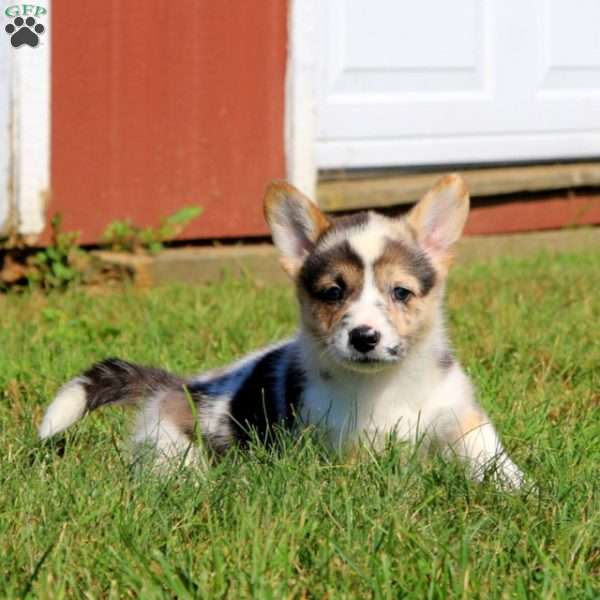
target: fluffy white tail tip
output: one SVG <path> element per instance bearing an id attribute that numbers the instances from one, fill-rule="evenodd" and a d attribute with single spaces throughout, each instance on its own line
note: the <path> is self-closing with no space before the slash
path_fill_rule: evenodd
<path id="1" fill-rule="evenodd" d="M 56 397 L 47 410 L 38 431 L 41 439 L 46 439 L 63 431 L 81 418 L 85 414 L 87 405 L 85 388 L 79 380 L 74 380 L 60 389 Z"/>

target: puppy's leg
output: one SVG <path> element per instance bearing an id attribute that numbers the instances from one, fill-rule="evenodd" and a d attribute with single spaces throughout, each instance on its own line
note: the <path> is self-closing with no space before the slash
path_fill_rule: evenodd
<path id="1" fill-rule="evenodd" d="M 523 475 L 517 466 L 511 461 L 503 447 L 495 430 L 488 417 L 475 400 L 471 384 L 465 373 L 458 365 L 454 365 L 445 378 L 432 399 L 430 411 L 424 416 L 428 433 L 445 455 L 456 456 L 464 462 L 475 479 L 482 480 L 488 473 L 500 483 L 509 488 L 520 488 L 524 482 Z"/>
<path id="2" fill-rule="evenodd" d="M 524 478 L 522 472 L 508 456 L 500 441 L 499 437 L 485 412 L 474 401 L 467 404 L 451 407 L 447 407 L 437 415 L 433 429 L 434 436 L 446 456 L 456 456 L 466 464 L 472 476 L 477 480 L 482 480 L 488 473 L 501 484 L 509 488 L 518 489 L 524 484 Z"/>
<path id="3" fill-rule="evenodd" d="M 147 400 L 138 416 L 133 439 L 137 455 L 142 459 L 148 459 L 158 471 L 185 466 L 204 466 L 204 461 L 200 449 L 193 444 L 194 433 L 196 426 L 196 415 L 190 400 L 183 391 L 170 390 L 158 393 Z"/>

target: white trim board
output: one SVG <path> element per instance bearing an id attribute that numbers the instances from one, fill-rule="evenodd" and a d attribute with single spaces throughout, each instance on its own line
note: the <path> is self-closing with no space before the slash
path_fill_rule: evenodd
<path id="1" fill-rule="evenodd" d="M 533 163 L 546 160 L 566 161 L 578 159 L 597 159 L 600 155 L 600 135 L 595 131 L 588 132 L 568 132 L 531 134 L 527 138 L 517 135 L 489 135 L 457 137 L 417 138 L 398 140 L 326 141 L 317 143 L 315 152 L 319 167 L 323 169 L 345 169 L 373 167 L 372 161 L 376 158 L 376 167 L 421 167 L 429 165 L 437 165 L 525 162 Z M 518 144 L 518 157 L 514 154 Z M 453 161 L 447 160 L 451 153 Z"/>
<path id="2" fill-rule="evenodd" d="M 45 224 L 45 208 L 49 192 L 50 180 L 50 145 L 51 31 L 51 0 L 38 0 L 36 5 L 44 7 L 48 13 L 36 19 L 46 28 L 35 48 L 24 45 L 17 48 L 12 47 L 8 39 L 0 40 L 5 45 L 0 56 L 8 58 L 8 79 L 9 84 L 8 105 L 0 103 L 0 123 L 9 125 L 9 136 L 0 137 L 0 141 L 3 145 L 0 158 L 3 169 L 2 188 L 4 199 L 0 201 L 0 211 L 4 211 L 4 222 L 8 218 L 11 229 L 8 233 L 18 233 L 26 238 L 34 238 L 42 232 Z M 12 20 L 5 15 L 5 9 L 15 3 L 4 1 L 2 7 L 2 30 Z"/>
<path id="3" fill-rule="evenodd" d="M 2 39 L 0 45 L 0 235 L 8 231 L 10 210 L 9 200 L 10 186 L 10 164 L 11 132 L 10 127 L 11 117 L 11 87 L 9 82 L 11 81 L 11 69 L 10 58 L 12 47 L 5 39 Z"/>
<path id="4" fill-rule="evenodd" d="M 319 0 L 290 0 L 288 23 L 288 55 L 285 96 L 285 146 L 287 179 L 312 199 L 315 199 L 317 176 L 316 157 L 317 115 L 316 80 L 317 17 Z"/>

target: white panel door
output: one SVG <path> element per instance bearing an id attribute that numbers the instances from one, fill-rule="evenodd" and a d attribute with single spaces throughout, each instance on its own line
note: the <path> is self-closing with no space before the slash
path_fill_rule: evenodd
<path id="1" fill-rule="evenodd" d="M 576 158 L 600 156 L 600 0 L 421 0 L 414 2 L 395 0 L 327 0 L 318 3 L 317 68 L 317 128 L 316 161 L 318 168 L 399 166 Z"/>

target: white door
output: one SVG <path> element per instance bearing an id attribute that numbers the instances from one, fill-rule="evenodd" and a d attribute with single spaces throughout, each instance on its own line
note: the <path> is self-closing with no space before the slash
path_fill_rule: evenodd
<path id="1" fill-rule="evenodd" d="M 316 104 L 317 110 L 315 162 L 318 168 L 376 167 L 577 158 L 600 156 L 600 0 L 368 0 L 329 0 L 316 3 Z"/>

